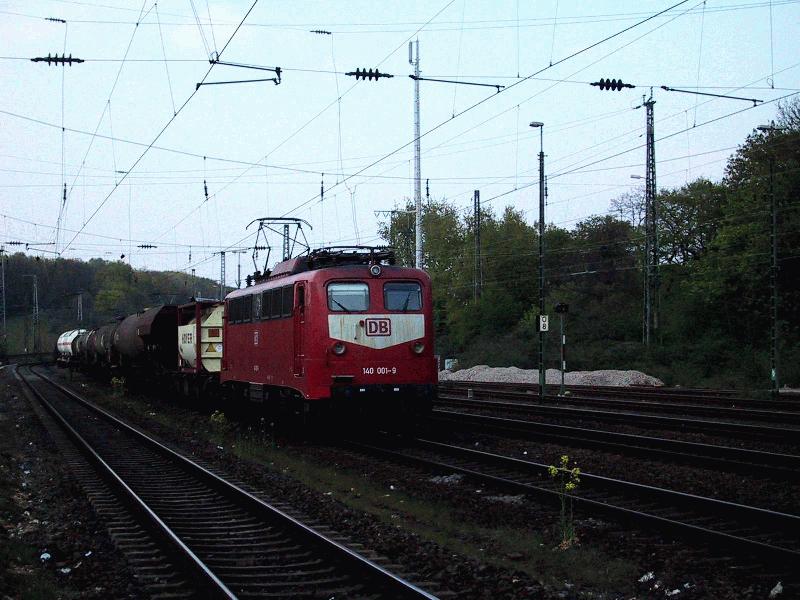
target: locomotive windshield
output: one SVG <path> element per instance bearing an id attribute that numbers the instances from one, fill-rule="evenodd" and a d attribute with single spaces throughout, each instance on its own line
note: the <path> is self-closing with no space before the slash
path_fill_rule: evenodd
<path id="1" fill-rule="evenodd" d="M 369 307 L 369 289 L 367 284 L 359 282 L 341 282 L 328 284 L 328 306 L 331 311 L 343 312 L 366 311 Z"/>
<path id="2" fill-rule="evenodd" d="M 421 289 L 419 284 L 414 282 L 395 282 L 384 284 L 384 305 L 386 310 L 399 311 L 417 311 L 421 309 Z"/>

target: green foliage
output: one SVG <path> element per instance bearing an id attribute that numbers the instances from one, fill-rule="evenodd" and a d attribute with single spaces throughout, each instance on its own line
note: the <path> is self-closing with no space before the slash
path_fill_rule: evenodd
<path id="1" fill-rule="evenodd" d="M 565 550 L 573 546 L 577 541 L 575 529 L 572 497 L 576 492 L 580 483 L 580 470 L 574 463 L 570 468 L 568 455 L 561 455 L 558 466 L 552 464 L 548 468 L 548 474 L 555 484 L 555 490 L 559 497 L 560 503 L 560 519 L 559 523 L 561 540 L 558 548 Z"/>
<path id="2" fill-rule="evenodd" d="M 68 259 L 45 259 L 18 253 L 6 257 L 5 274 L 8 337 L 5 343 L 8 353 L 21 353 L 34 347 L 32 336 L 32 279 L 26 275 L 37 275 L 40 321 L 38 347 L 44 351 L 52 349 L 59 334 L 69 329 L 78 327 L 77 316 L 77 293 L 82 291 L 84 320 L 80 325 L 85 328 L 95 327 L 111 321 L 118 316 L 124 316 L 158 304 L 185 302 L 193 295 L 189 276 L 183 273 L 171 272 L 139 271 L 120 261 L 111 262 L 95 258 L 87 262 Z M 209 279 L 197 279 L 196 284 L 201 296 L 214 297 L 217 293 L 217 285 Z"/>
<path id="3" fill-rule="evenodd" d="M 225 433 L 231 430 L 232 426 L 228 420 L 225 414 L 221 411 L 215 410 L 210 416 L 209 420 L 211 425 L 213 429 L 219 433 Z"/>

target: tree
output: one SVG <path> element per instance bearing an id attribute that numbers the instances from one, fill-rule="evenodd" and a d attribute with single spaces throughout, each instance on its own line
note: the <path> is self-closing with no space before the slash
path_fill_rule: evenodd
<path id="1" fill-rule="evenodd" d="M 716 184 L 704 179 L 698 179 L 676 190 L 662 190 L 658 196 L 658 236 L 660 261 L 667 263 L 683 263 L 701 258 L 717 234 L 727 199 L 726 188 L 720 184 Z"/>

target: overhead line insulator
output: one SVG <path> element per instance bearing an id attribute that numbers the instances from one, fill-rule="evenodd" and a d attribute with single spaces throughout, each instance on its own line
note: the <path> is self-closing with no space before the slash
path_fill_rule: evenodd
<path id="1" fill-rule="evenodd" d="M 362 79 L 367 80 L 376 80 L 380 78 L 391 78 L 395 76 L 390 74 L 385 73 L 381 73 L 378 69 L 360 69 L 358 68 L 354 71 L 345 73 L 345 75 L 350 76 L 354 76 L 357 80 Z"/>
<path id="2" fill-rule="evenodd" d="M 636 86 L 631 84 L 625 83 L 620 79 L 610 79 L 602 78 L 597 82 L 593 82 L 589 85 L 600 87 L 601 90 L 606 90 L 619 91 L 624 88 L 635 88 Z"/>
<path id="3" fill-rule="evenodd" d="M 71 54 L 67 57 L 65 54 L 52 56 L 49 53 L 47 57 L 40 57 L 30 58 L 31 62 L 47 62 L 48 65 L 55 64 L 69 64 L 70 66 L 74 63 L 81 63 L 86 62 L 82 59 L 78 58 L 73 58 Z"/>
<path id="4" fill-rule="evenodd" d="M 310 30 L 311 33 L 323 35 L 332 35 L 332 32 L 326 30 L 316 29 L 314 30 Z"/>

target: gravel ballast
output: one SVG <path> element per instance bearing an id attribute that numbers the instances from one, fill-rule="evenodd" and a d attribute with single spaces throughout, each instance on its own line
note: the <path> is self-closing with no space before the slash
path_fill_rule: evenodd
<path id="1" fill-rule="evenodd" d="M 439 373 L 439 381 L 469 381 L 480 382 L 538 384 L 539 371 L 535 369 L 522 369 L 515 367 L 490 367 L 486 365 L 478 365 L 455 371 L 444 370 Z M 631 370 L 597 370 L 565 372 L 565 385 L 606 386 L 648 386 L 659 387 L 665 385 L 662 381 L 639 371 Z M 546 383 L 555 385 L 561 383 L 561 371 L 554 369 L 547 369 L 545 373 Z"/>

